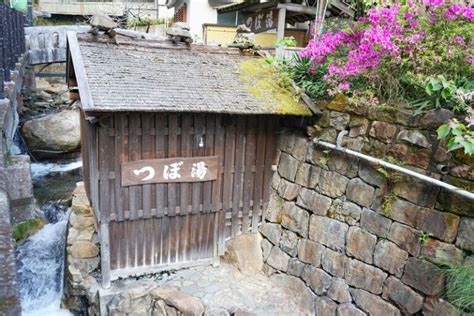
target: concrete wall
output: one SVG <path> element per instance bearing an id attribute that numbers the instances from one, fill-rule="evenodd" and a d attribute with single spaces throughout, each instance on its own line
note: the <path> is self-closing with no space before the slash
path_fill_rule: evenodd
<path id="1" fill-rule="evenodd" d="M 272 184 L 272 197 L 260 231 L 265 238 L 262 243 L 265 264 L 264 269 L 267 274 L 284 273 L 291 288 L 298 288 L 303 281 L 307 292 L 298 294 L 313 300 L 313 312 L 320 315 L 394 315 L 421 313 L 425 315 L 457 315 L 455 308 L 443 298 L 445 275 L 442 267 L 448 265 L 473 264 L 474 238 L 474 203 L 436 187 L 334 152 L 329 152 L 311 143 L 306 136 L 298 132 L 289 132 L 281 138 L 279 146 L 279 165 Z M 317 125 L 317 137 L 334 143 L 339 130 L 348 129 L 350 134 L 342 140 L 344 146 L 376 156 L 397 161 L 410 168 L 472 191 L 474 187 L 472 176 L 473 165 L 467 157 L 447 152 L 445 146 L 435 138 L 435 127 L 452 115 L 444 110 L 429 112 L 424 116 L 415 118 L 411 112 L 385 107 L 350 108 L 342 97 L 329 104 L 322 104 L 323 114 Z M 435 170 L 441 163 L 448 170 L 447 174 L 440 174 Z"/>
<path id="2" fill-rule="evenodd" d="M 217 13 L 216 9 L 210 6 L 208 0 L 197 0 L 189 1 L 191 0 L 186 0 L 188 7 L 188 13 L 187 15 L 191 33 L 193 36 L 197 35 L 197 41 L 198 43 L 203 41 L 203 24 L 208 23 L 217 23 Z"/>

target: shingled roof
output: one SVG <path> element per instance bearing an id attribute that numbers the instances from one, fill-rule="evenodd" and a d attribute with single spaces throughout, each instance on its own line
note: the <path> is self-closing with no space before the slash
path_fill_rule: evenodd
<path id="1" fill-rule="evenodd" d="M 274 79 L 274 72 L 263 58 L 244 56 L 236 49 L 211 48 L 203 46 L 165 45 L 152 41 L 140 40 L 113 42 L 98 39 L 89 35 L 68 34 L 69 61 L 75 67 L 72 75 L 70 70 L 68 76 L 74 78 L 78 85 L 83 111 L 91 112 L 149 111 L 154 112 L 195 112 L 245 114 L 311 115 L 309 107 L 290 91 L 279 86 Z"/>

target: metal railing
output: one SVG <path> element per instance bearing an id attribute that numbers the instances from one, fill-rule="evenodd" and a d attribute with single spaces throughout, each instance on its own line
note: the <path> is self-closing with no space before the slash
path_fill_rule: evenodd
<path id="1" fill-rule="evenodd" d="M 25 51 L 25 36 L 24 32 L 25 18 L 21 12 L 10 8 L 4 4 L 0 4 L 0 99 L 4 99 L 4 81 L 11 81 L 10 71 L 14 69 L 16 64 L 19 60 L 19 59 Z"/>

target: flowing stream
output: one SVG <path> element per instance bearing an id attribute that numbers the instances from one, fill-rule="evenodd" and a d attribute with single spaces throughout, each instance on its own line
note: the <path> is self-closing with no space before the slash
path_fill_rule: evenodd
<path id="1" fill-rule="evenodd" d="M 81 180 L 80 168 L 83 164 L 79 160 L 61 164 L 55 163 L 32 163 L 32 169 L 35 197 L 40 207 L 41 216 L 46 220 L 47 224 L 35 234 L 27 239 L 16 248 L 17 269 L 23 315 L 32 316 L 47 316 L 72 315 L 69 311 L 60 308 L 60 302 L 63 288 L 67 222 L 69 214 L 66 204 L 70 198 L 76 182 Z"/>

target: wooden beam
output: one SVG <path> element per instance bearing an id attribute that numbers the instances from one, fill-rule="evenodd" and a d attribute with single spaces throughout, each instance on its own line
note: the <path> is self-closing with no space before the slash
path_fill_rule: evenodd
<path id="1" fill-rule="evenodd" d="M 111 284 L 110 254 L 109 233 L 109 224 L 103 221 L 100 225 L 100 229 L 99 236 L 100 234 L 101 256 L 101 265 L 102 283 L 102 287 L 105 289 L 110 288 Z"/>
<path id="2" fill-rule="evenodd" d="M 284 36 L 285 29 L 286 23 L 286 9 L 287 8 L 283 7 L 279 9 L 278 21 L 277 32 L 277 41 L 281 40 Z"/>
<path id="3" fill-rule="evenodd" d="M 335 7 L 344 13 L 348 14 L 349 16 L 354 17 L 355 13 L 355 11 L 339 0 L 332 0 L 330 3 L 331 6 Z"/>
<path id="4" fill-rule="evenodd" d="M 286 3 L 282 4 L 281 3 L 277 5 L 278 10 L 279 9 L 285 9 L 290 12 L 303 13 L 301 14 L 315 15 L 316 13 L 316 8 L 297 4 L 290 3 Z"/>

